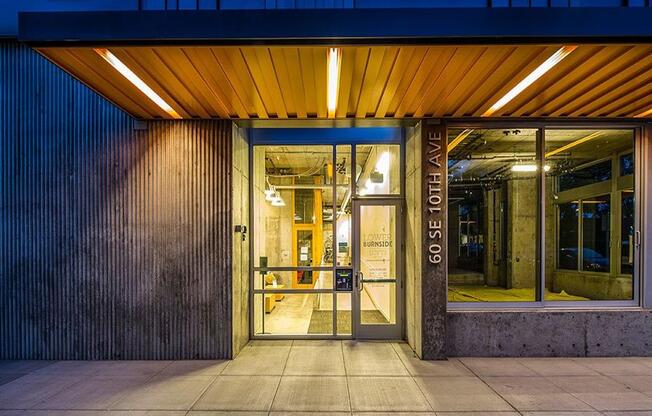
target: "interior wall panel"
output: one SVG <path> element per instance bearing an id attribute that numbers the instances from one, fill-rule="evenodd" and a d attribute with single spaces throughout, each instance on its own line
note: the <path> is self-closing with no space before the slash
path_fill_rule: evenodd
<path id="1" fill-rule="evenodd" d="M 230 301 L 231 281 L 231 122 L 212 120 L 161 121 L 138 122 L 32 51 L 12 41 L 0 42 L 0 219 L 0 359 L 210 359 L 227 357 L 231 354 Z"/>

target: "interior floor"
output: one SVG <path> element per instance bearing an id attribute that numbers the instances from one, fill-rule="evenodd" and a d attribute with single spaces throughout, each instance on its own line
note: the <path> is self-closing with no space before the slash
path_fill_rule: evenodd
<path id="1" fill-rule="evenodd" d="M 317 308 L 319 294 L 290 294 L 276 301 L 274 309 L 270 312 L 265 314 L 265 333 L 277 335 L 318 334 L 332 334 L 332 308 Z M 366 291 L 362 291 L 360 296 L 361 302 L 361 309 L 363 316 L 363 322 L 387 323 L 386 319 L 376 308 Z M 338 314 L 337 318 L 338 324 L 338 334 L 351 334 L 351 302 L 343 301 L 343 298 L 338 298 Z"/>
<path id="2" fill-rule="evenodd" d="M 516 288 L 507 289 L 499 287 L 476 285 L 449 285 L 448 290 L 448 302 L 526 302 L 535 300 L 535 290 L 532 288 Z M 551 292 L 546 288 L 544 298 L 548 301 L 584 301 L 589 299 L 583 297 L 570 295 L 563 291 L 559 293 Z"/>

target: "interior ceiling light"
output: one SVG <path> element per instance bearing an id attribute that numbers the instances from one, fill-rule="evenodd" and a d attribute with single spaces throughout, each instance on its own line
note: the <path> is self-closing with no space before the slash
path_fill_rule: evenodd
<path id="1" fill-rule="evenodd" d="M 514 172 L 535 172 L 539 169 L 538 168 L 536 164 L 516 164 L 518 165 L 513 165 L 511 169 Z M 544 167 L 544 171 L 547 172 L 551 169 L 549 165 L 545 165 Z"/>
<path id="2" fill-rule="evenodd" d="M 652 108 L 648 110 L 634 116 L 636 118 L 641 118 L 645 117 L 652 116 Z"/>
<path id="3" fill-rule="evenodd" d="M 599 131 L 598 132 L 594 132 L 586 136 L 575 141 L 546 153 L 544 157 L 548 158 L 562 152 L 581 144 L 589 141 L 600 136 L 604 133 Z"/>
<path id="4" fill-rule="evenodd" d="M 130 69 L 118 58 L 107 49 L 99 49 L 97 48 L 93 50 L 106 61 L 130 82 L 135 86 L 160 108 L 174 118 L 181 119 L 182 117 L 167 103 Z"/>
<path id="5" fill-rule="evenodd" d="M 503 107 L 521 93 L 528 87 L 561 61 L 576 49 L 578 45 L 567 45 L 562 47 L 558 50 L 514 87 L 504 96 L 500 99 L 481 115 L 483 117 L 488 117 Z"/>
<path id="6" fill-rule="evenodd" d="M 475 130 L 471 129 L 465 129 L 459 134 L 449 143 L 447 147 L 447 151 L 450 152 L 458 145 L 469 135 Z"/>
<path id="7" fill-rule="evenodd" d="M 328 117 L 334 117 L 337 106 L 338 95 L 339 91 L 339 83 L 341 64 L 341 48 L 329 48 L 327 58 L 328 73 L 327 74 L 327 84 L 328 88 L 327 93 L 327 99 Z"/>

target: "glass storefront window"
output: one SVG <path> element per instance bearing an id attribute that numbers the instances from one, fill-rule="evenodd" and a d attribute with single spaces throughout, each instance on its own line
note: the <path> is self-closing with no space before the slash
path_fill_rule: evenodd
<path id="1" fill-rule="evenodd" d="M 634 215 L 633 181 L 634 165 L 634 139 L 632 130 L 551 130 L 545 131 L 546 197 L 545 205 L 546 249 L 545 273 L 546 301 L 629 300 L 634 298 L 633 266 L 634 262 L 633 245 Z M 556 246 L 556 263 L 549 250 Z"/>
<path id="2" fill-rule="evenodd" d="M 320 267 L 332 265 L 333 258 L 328 255 L 332 250 L 333 210 L 333 146 L 255 146 L 254 151 L 254 171 L 253 177 L 254 217 L 256 233 L 252 235 L 254 239 L 254 265 L 258 267 L 294 267 L 303 266 Z M 307 276 L 302 276 L 302 283 L 309 280 Z"/>
<path id="3" fill-rule="evenodd" d="M 450 131 L 448 145 L 449 154 L 448 167 L 449 172 L 448 215 L 448 300 L 454 302 L 534 302 L 537 282 L 536 229 L 537 208 L 536 177 L 536 130 L 528 129 L 492 130 L 468 130 L 461 129 Z"/>
<path id="4" fill-rule="evenodd" d="M 537 156 L 535 130 L 516 130 L 450 129 L 449 133 L 448 258 L 449 302 L 592 301 L 619 301 L 635 299 L 634 286 L 636 202 L 634 188 L 635 160 L 633 130 L 545 129 L 542 155 Z M 536 248 L 540 235 L 536 226 L 541 208 L 543 217 L 542 231 L 545 238 L 538 253 Z M 541 200 L 537 191 L 540 176 L 545 177 L 545 199 Z M 541 276 L 542 297 L 536 295 L 536 277 L 539 272 Z"/>

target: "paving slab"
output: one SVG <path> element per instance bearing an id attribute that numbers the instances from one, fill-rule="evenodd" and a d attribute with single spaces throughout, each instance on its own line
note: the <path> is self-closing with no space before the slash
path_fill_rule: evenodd
<path id="1" fill-rule="evenodd" d="M 71 386 L 44 400 L 33 406 L 34 409 L 67 410 L 81 409 L 88 410 L 105 410 L 118 401 L 136 389 L 143 386 L 147 381 L 147 377 L 140 376 L 136 377 L 121 377 L 93 376 Z"/>
<path id="2" fill-rule="evenodd" d="M 519 411 L 590 411 L 595 410 L 584 402 L 573 395 L 564 391 L 553 383 L 541 377 L 484 377 L 483 380 L 497 393 Z"/>
<path id="3" fill-rule="evenodd" d="M 178 376 L 156 376 L 139 386 L 131 389 L 131 392 L 111 406 L 111 410 L 189 410 L 194 403 L 215 379 L 215 377 L 199 376 L 188 377 Z"/>
<path id="4" fill-rule="evenodd" d="M 512 411 L 515 409 L 505 401 L 482 381 L 474 377 L 415 377 L 416 382 L 430 404 L 433 410 L 437 412 L 449 411 L 450 412 Z"/>
<path id="5" fill-rule="evenodd" d="M 310 411 L 327 412 L 335 411 L 344 412 L 350 411 L 349 396 L 346 377 L 297 377 L 287 376 L 282 378 L 274 399 L 271 410 L 274 411 L 299 411 L 306 412 Z"/>
<path id="6" fill-rule="evenodd" d="M 346 374 L 350 376 L 409 376 L 407 369 L 390 343 L 382 342 L 362 342 L 348 341 L 343 343 L 344 362 L 346 370 Z"/>
<path id="7" fill-rule="evenodd" d="M 596 371 L 575 361 L 565 358 L 522 358 L 517 361 L 542 376 L 574 376 L 599 375 Z"/>
<path id="8" fill-rule="evenodd" d="M 403 364 L 411 376 L 472 376 L 473 374 L 458 360 L 454 358 L 446 360 L 431 361 L 419 359 L 411 348 L 406 343 L 394 343 L 393 346 Z"/>
<path id="9" fill-rule="evenodd" d="M 194 405 L 192 410 L 248 411 L 269 411 L 278 387 L 280 380 L 280 376 L 276 376 L 258 375 L 260 376 L 219 376 L 217 379 Z"/>
<path id="10" fill-rule="evenodd" d="M 0 387 L 0 409 L 28 409 L 42 401 L 77 383 L 81 382 L 83 378 L 79 376 L 54 376 L 29 374 L 1 386 Z"/>
<path id="11" fill-rule="evenodd" d="M 409 377 L 348 377 L 349 390 L 352 410 L 356 412 L 374 411 L 379 412 L 396 412 L 433 411 L 413 379 Z"/>
<path id="12" fill-rule="evenodd" d="M 342 348 L 341 344 L 335 344 L 312 346 L 300 346 L 295 345 L 291 348 L 287 362 L 283 374 L 294 376 L 298 375 L 315 376 L 342 376 L 346 375 Z"/>
<path id="13" fill-rule="evenodd" d="M 466 357 L 459 359 L 464 365 L 476 375 L 481 377 L 486 376 L 537 376 L 537 373 L 524 365 L 517 359 L 513 358 L 488 358 Z"/>
<path id="14" fill-rule="evenodd" d="M 269 376 L 274 375 L 282 375 L 290 352 L 290 345 L 280 345 L 267 347 L 263 346 L 257 347 L 247 347 L 241 351 L 236 358 L 228 363 L 221 373 L 223 375 L 265 375 Z"/>
<path id="15" fill-rule="evenodd" d="M 228 360 L 184 360 L 180 361 L 175 361 L 161 370 L 158 374 L 161 375 L 188 376 L 215 376 L 220 375 L 229 362 Z"/>

